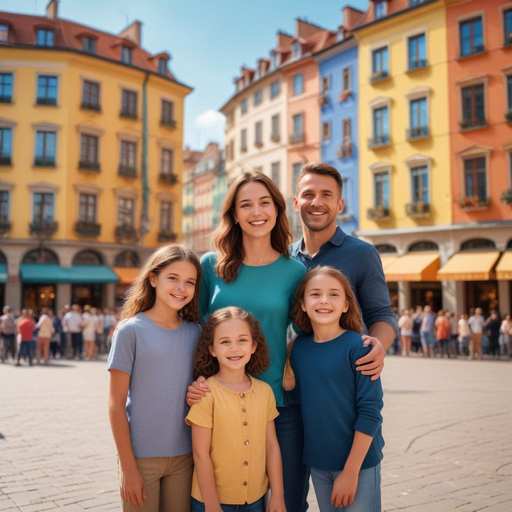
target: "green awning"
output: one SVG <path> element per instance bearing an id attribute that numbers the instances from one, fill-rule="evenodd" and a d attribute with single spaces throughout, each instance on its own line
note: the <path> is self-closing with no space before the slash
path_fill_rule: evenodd
<path id="1" fill-rule="evenodd" d="M 101 284 L 118 282 L 118 277 L 108 266 L 100 265 L 75 265 L 71 267 L 63 267 L 57 264 L 35 264 L 23 263 L 20 270 L 22 282 L 31 283 L 64 283 Z"/>
<path id="2" fill-rule="evenodd" d="M 0 264 L 0 284 L 6 283 L 7 281 L 7 265 L 5 264 Z"/>

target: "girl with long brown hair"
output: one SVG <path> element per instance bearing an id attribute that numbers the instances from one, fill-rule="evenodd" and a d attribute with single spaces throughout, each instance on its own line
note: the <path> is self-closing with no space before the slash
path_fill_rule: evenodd
<path id="1" fill-rule="evenodd" d="M 294 388 L 297 381 L 301 401 L 304 430 L 304 461 L 310 468 L 320 512 L 329 512 L 353 505 L 346 510 L 381 510 L 380 475 L 380 465 L 384 443 L 381 430 L 382 420 L 383 394 L 380 379 L 373 381 L 355 370 L 355 362 L 371 350 L 362 344 L 362 321 L 355 295 L 346 277 L 336 269 L 326 265 L 309 270 L 297 288 L 292 313 L 296 326 L 304 332 L 296 338 L 291 350 L 290 363 L 286 370 L 284 382 L 289 389 Z"/>
<path id="2" fill-rule="evenodd" d="M 199 260 L 191 250 L 176 244 L 160 248 L 151 255 L 128 292 L 121 314 L 121 321 L 115 330 L 108 363 L 110 373 L 109 418 L 118 453 L 120 491 L 124 511 L 143 510 L 181 512 L 190 510 L 190 499 L 193 465 L 190 431 L 184 422 L 187 411 L 185 400 L 187 386 L 193 377 L 192 367 L 194 350 L 200 333 L 199 321 L 198 294 L 202 272 Z"/>
<path id="3" fill-rule="evenodd" d="M 288 247 L 292 238 L 286 214 L 286 205 L 284 197 L 272 180 L 260 172 L 245 172 L 236 178 L 228 191 L 223 204 L 220 225 L 213 235 L 217 252 L 206 253 L 201 260 L 204 275 L 200 295 L 200 310 L 205 319 L 218 309 L 229 306 L 237 306 L 252 313 L 259 322 L 267 340 L 270 357 L 270 367 L 258 377 L 270 385 L 274 393 L 280 415 L 276 420 L 276 430 L 283 458 L 285 503 L 287 510 L 299 512 L 307 509 L 307 469 L 302 463 L 302 453 L 303 439 L 300 408 L 297 404 L 291 404 L 281 386 L 286 356 L 286 342 L 287 330 L 291 322 L 290 310 L 295 290 L 306 269 L 303 264 L 290 258 Z M 205 384 L 193 383 L 187 396 L 189 405 L 199 402 L 206 392 Z"/>

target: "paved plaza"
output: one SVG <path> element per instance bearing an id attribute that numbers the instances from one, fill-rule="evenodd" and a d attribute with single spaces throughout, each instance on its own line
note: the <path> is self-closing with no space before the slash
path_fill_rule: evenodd
<path id="1" fill-rule="evenodd" d="M 505 362 L 477 362 L 394 357 L 388 356 L 383 381 L 385 391 L 384 430 L 386 445 L 383 466 L 383 510 L 471 512 L 512 511 L 512 364 Z M 18 368 L 10 364 L 0 366 L 0 511 L 33 512 L 47 510 L 72 511 L 121 509 L 116 478 L 116 457 L 107 417 L 108 376 L 104 361 L 92 362 L 58 361 L 48 367 Z M 310 511 L 318 512 L 312 493 Z"/>

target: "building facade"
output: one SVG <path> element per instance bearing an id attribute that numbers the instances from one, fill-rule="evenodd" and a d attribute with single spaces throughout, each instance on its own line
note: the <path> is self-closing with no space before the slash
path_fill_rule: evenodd
<path id="1" fill-rule="evenodd" d="M 0 12 L 0 94 L 1 98 L 0 123 L 0 182 L 2 250 L 8 285 L 5 291 L 5 302 L 16 308 L 20 306 L 59 308 L 70 302 L 100 306 L 114 305 L 117 285 L 125 286 L 154 246 L 181 238 L 181 174 L 184 98 L 192 89 L 177 81 L 169 69 L 169 54 L 163 52 L 153 56 L 141 48 L 141 23 L 135 22 L 117 36 L 58 18 L 58 1 L 51 0 L 45 17 Z M 113 270 L 118 263 L 122 269 L 118 274 Z"/>
<path id="2" fill-rule="evenodd" d="M 183 180 L 182 193 L 183 197 L 182 202 L 183 206 L 182 215 L 182 241 L 189 248 L 194 249 L 194 169 L 204 152 L 191 150 L 189 147 L 185 147 L 183 153 Z"/>

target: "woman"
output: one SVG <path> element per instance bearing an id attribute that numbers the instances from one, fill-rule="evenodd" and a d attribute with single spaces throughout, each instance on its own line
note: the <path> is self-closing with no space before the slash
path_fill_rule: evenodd
<path id="1" fill-rule="evenodd" d="M 287 330 L 291 323 L 290 311 L 295 290 L 305 272 L 305 267 L 299 262 L 290 258 L 288 247 L 292 238 L 286 214 L 286 203 L 277 186 L 265 175 L 259 172 L 246 172 L 239 176 L 229 189 L 223 204 L 220 224 L 213 236 L 218 253 L 207 253 L 202 257 L 203 278 L 200 296 L 200 311 L 205 318 L 220 308 L 231 306 L 240 307 L 252 313 L 260 323 L 268 344 L 271 362 L 270 369 L 257 377 L 271 385 L 275 395 L 279 413 L 275 423 L 283 460 L 285 500 L 287 510 L 299 512 L 306 509 L 308 472 L 302 462 L 303 434 L 300 406 L 292 403 L 292 397 L 286 397 L 282 388 L 282 381 L 286 355 Z M 189 404 L 194 403 L 192 396 L 198 390 L 198 399 L 205 394 L 193 386 L 188 396 Z"/>
<path id="2" fill-rule="evenodd" d="M 402 351 L 402 356 L 409 356 L 411 351 L 411 339 L 413 331 L 413 321 L 409 313 L 409 310 L 405 309 L 403 313 L 398 322 L 398 326 L 400 330 L 401 337 Z"/>

